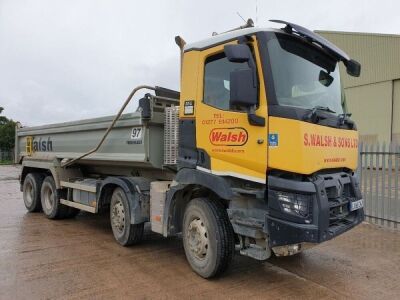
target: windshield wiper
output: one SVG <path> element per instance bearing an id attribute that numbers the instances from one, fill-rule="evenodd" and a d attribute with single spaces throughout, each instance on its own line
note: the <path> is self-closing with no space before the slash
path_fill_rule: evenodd
<path id="1" fill-rule="evenodd" d="M 316 124 L 317 123 L 322 119 L 326 119 L 324 118 L 326 117 L 318 116 L 317 112 L 320 111 L 325 111 L 331 113 L 337 113 L 328 107 L 320 106 L 316 106 L 311 109 L 310 113 L 306 114 L 304 117 L 305 120 L 311 120 L 311 122 Z"/>
<path id="2" fill-rule="evenodd" d="M 338 123 L 339 127 L 345 125 L 347 125 L 350 129 L 354 129 L 355 127 L 355 123 L 349 118 L 353 115 L 350 113 L 342 113 L 344 114 L 339 114 L 339 118 Z"/>
<path id="3" fill-rule="evenodd" d="M 317 110 L 320 110 L 332 113 L 336 113 L 336 111 L 334 111 L 328 107 L 320 106 L 316 106 L 312 108 L 312 113 L 315 114 Z"/>

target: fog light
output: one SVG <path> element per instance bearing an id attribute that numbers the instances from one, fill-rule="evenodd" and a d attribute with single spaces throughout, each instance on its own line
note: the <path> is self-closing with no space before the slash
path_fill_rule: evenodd
<path id="1" fill-rule="evenodd" d="M 279 191 L 275 191 L 276 196 L 278 200 L 282 210 L 287 213 L 303 217 L 307 217 L 309 213 L 309 208 L 312 197 L 313 196 L 301 194 L 288 193 Z"/>

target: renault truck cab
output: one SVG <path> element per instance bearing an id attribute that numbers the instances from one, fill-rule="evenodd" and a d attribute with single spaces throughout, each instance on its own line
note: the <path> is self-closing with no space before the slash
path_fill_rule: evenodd
<path id="1" fill-rule="evenodd" d="M 346 109 L 345 97 L 340 78 L 339 65 L 343 64 L 350 76 L 360 76 L 360 64 L 334 45 L 320 36 L 299 25 L 282 21 L 274 21 L 285 24 L 283 29 L 265 29 L 252 27 L 228 32 L 197 43 L 186 45 L 184 49 L 181 91 L 179 156 L 178 165 L 180 172 L 196 173 L 200 177 L 214 178 L 217 190 L 228 186 L 233 192 L 228 200 L 227 211 L 235 233 L 239 236 L 242 254 L 261 259 L 269 257 L 272 250 L 277 256 L 295 254 L 307 246 L 331 239 L 358 224 L 364 219 L 363 204 L 358 181 L 353 172 L 357 169 L 358 148 L 358 135 L 356 126 Z M 221 178 L 227 183 L 222 185 Z"/>

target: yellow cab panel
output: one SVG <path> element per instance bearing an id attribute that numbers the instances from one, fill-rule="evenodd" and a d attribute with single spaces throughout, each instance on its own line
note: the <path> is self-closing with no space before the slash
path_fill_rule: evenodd
<path id="1" fill-rule="evenodd" d="M 358 135 L 357 131 L 351 130 L 343 130 L 296 120 L 274 117 L 269 117 L 270 137 L 274 137 L 275 141 L 270 141 L 268 156 L 268 167 L 272 169 L 277 169 L 300 174 L 311 174 L 323 169 L 346 168 L 353 170 L 357 168 L 358 150 Z"/>
<path id="2" fill-rule="evenodd" d="M 197 99 L 195 107 L 196 129 L 196 139 L 197 147 L 204 150 L 210 156 L 210 169 L 198 166 L 197 168 L 217 175 L 237 177 L 255 182 L 266 183 L 267 155 L 267 140 L 268 126 L 259 126 L 249 125 L 248 114 L 245 110 L 237 110 L 229 108 L 229 72 L 241 64 L 229 62 L 224 54 L 224 45 L 219 45 L 203 51 L 199 53 Z M 266 120 L 267 112 L 265 89 L 263 85 L 261 70 L 258 74 L 260 83 L 259 94 L 259 105 L 255 112 L 258 116 L 263 116 Z M 255 61 L 259 64 L 257 43 L 255 39 L 252 43 Z"/>

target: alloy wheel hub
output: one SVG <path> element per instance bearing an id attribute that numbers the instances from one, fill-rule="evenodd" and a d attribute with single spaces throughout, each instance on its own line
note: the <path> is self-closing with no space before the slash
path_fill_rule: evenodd
<path id="1" fill-rule="evenodd" d="M 125 219 L 124 208 L 121 201 L 119 201 L 115 203 L 115 204 L 112 211 L 112 220 L 114 228 L 116 228 L 120 233 L 123 232 L 125 225 Z"/>
<path id="2" fill-rule="evenodd" d="M 51 189 L 47 187 L 45 193 L 44 192 L 45 203 L 44 203 L 47 210 L 50 211 L 52 209 L 54 202 L 54 195 Z"/>
<path id="3" fill-rule="evenodd" d="M 192 253 L 199 259 L 204 259 L 206 256 L 209 242 L 208 237 L 207 229 L 204 224 L 204 222 L 200 219 L 193 219 L 189 225 L 187 236 L 189 248 Z"/>
<path id="4" fill-rule="evenodd" d="M 26 188 L 26 201 L 28 205 L 32 204 L 34 196 L 33 189 L 33 188 L 31 184 L 28 184 Z"/>

